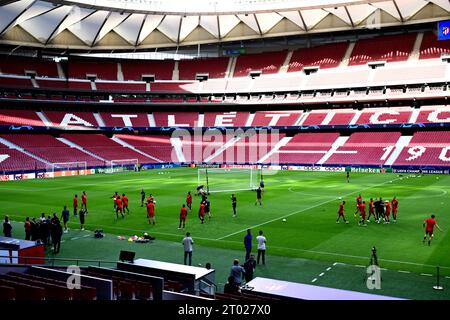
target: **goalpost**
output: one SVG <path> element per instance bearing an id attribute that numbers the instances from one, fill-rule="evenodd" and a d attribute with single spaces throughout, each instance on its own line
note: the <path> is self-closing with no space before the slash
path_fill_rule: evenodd
<path id="1" fill-rule="evenodd" d="M 251 168 L 198 168 L 198 186 L 203 185 L 205 191 L 209 193 L 218 192 L 228 192 L 246 190 L 252 190 L 258 188 L 260 180 L 260 170 Z"/>
<path id="2" fill-rule="evenodd" d="M 71 172 L 75 171 L 74 174 L 79 175 L 86 175 L 87 173 L 87 162 L 85 161 L 77 161 L 73 162 L 70 162 L 52 163 L 46 167 L 46 172 L 51 172 L 52 174 L 48 177 L 55 177 L 55 172 L 62 171 L 71 171 Z"/>
<path id="3" fill-rule="evenodd" d="M 109 170 L 106 171 L 109 173 L 119 172 L 128 171 L 136 171 L 139 164 L 139 163 L 138 159 L 120 159 L 116 160 L 111 160 L 110 163 Z"/>

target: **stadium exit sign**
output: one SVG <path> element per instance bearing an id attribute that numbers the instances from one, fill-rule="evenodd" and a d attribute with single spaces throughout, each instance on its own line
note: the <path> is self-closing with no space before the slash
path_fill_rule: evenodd
<path id="1" fill-rule="evenodd" d="M 448 21 L 440 21 L 438 24 L 438 39 L 441 40 L 449 40 L 450 38 L 450 20 L 446 20 Z"/>

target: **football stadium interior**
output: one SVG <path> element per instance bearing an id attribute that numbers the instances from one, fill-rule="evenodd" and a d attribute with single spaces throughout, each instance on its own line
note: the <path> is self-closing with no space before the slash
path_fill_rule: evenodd
<path id="1" fill-rule="evenodd" d="M 163 0 L 9 0 L 0 2 L 0 204 L 3 233 L 0 238 L 0 300 L 230 300 L 237 301 L 318 300 L 450 299 L 450 218 L 447 211 L 450 204 L 450 3 L 446 0 Z M 253 238 L 244 239 L 249 228 Z M 183 217 L 182 205 L 189 207 Z M 186 197 L 191 192 L 192 206 Z"/>

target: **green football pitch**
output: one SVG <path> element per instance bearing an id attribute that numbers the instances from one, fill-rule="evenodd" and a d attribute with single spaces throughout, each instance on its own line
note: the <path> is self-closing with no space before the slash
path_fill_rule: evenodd
<path id="1" fill-rule="evenodd" d="M 65 204 L 71 211 L 70 232 L 64 235 L 61 257 L 103 260 L 116 260 L 119 250 L 126 249 L 136 251 L 140 257 L 183 263 L 181 241 L 186 231 L 190 231 L 195 241 L 194 263 L 210 262 L 221 270 L 220 281 L 224 283 L 232 258 L 244 259 L 243 240 L 247 228 L 251 228 L 255 238 L 259 230 L 263 230 L 267 238 L 267 268 L 258 270 L 256 275 L 363 291 L 367 291 L 362 284 L 373 245 L 377 248 L 380 266 L 390 271 L 382 279 L 397 279 L 391 281 L 392 290 L 383 293 L 415 298 L 449 298 L 448 293 L 438 296 L 434 293 L 426 294 L 418 289 L 431 288 L 437 266 L 441 267 L 442 280 L 448 282 L 450 274 L 450 234 L 448 230 L 450 225 L 449 206 L 450 175 L 411 175 L 352 173 L 348 184 L 344 173 L 319 172 L 280 171 L 264 175 L 265 187 L 262 206 L 255 205 L 256 192 L 252 191 L 237 191 L 237 216 L 232 218 L 231 192 L 219 192 L 210 194 L 212 218 L 201 225 L 197 215 L 200 199 L 194 195 L 192 211 L 188 215 L 185 230 L 178 230 L 179 212 L 188 191 L 195 193 L 197 182 L 197 169 L 178 168 L 174 169 L 59 178 L 51 179 L 4 182 L 0 183 L 0 201 L 1 213 L 9 215 L 14 222 L 13 236 L 23 237 L 22 221 L 27 217 L 39 217 L 41 212 L 60 214 Z M 369 198 L 381 197 L 391 200 L 395 195 L 399 200 L 398 220 L 396 224 L 377 224 L 372 221 L 365 227 L 359 226 L 355 217 L 355 200 L 360 193 L 368 204 Z M 75 192 L 80 198 L 83 190 L 87 192 L 89 213 L 86 218 L 86 231 L 79 231 L 79 222 L 72 216 L 72 199 Z M 115 191 L 127 194 L 130 200 L 130 214 L 115 221 L 112 196 Z M 140 207 L 140 192 L 142 188 L 156 198 L 156 226 L 148 224 L 145 208 Z M 422 221 L 434 213 L 443 232 L 435 230 L 435 238 L 430 246 L 422 244 L 423 233 Z M 157 238 L 153 244 L 137 244 L 117 240 L 116 236 L 142 235 L 144 231 Z M 212 175 L 209 179 L 223 179 L 209 182 L 219 183 L 231 189 L 247 178 L 224 174 L 218 177 Z M 346 216 L 350 223 L 335 224 L 340 197 L 346 201 Z M 103 239 L 93 239 L 91 230 L 102 229 L 109 235 Z M 334 276 L 327 276 L 332 270 Z"/>

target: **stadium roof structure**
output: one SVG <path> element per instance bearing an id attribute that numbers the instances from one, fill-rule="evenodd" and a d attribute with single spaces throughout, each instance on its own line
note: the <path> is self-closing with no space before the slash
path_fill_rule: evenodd
<path id="1" fill-rule="evenodd" d="M 299 35 L 303 34 L 379 28 L 432 22 L 450 18 L 450 2 L 446 0 L 393 0 L 387 1 L 373 0 L 369 1 L 359 0 L 73 0 L 69 1 L 37 0 L 0 0 L 0 44 L 52 48 L 69 48 L 83 50 L 131 50 L 151 48 L 165 48 L 181 46 Z"/>

